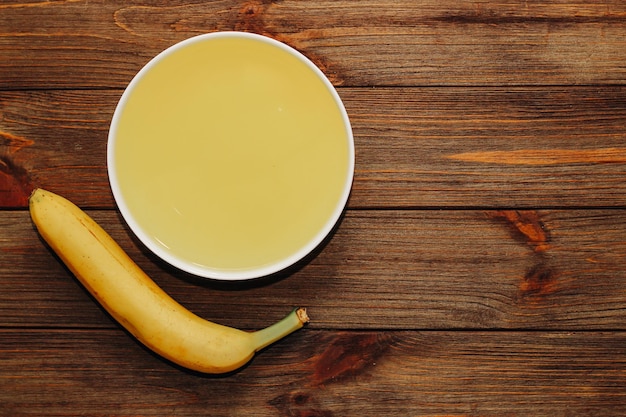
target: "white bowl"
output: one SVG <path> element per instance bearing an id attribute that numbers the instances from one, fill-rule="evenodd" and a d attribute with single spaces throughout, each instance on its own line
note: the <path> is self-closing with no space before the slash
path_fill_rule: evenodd
<path id="1" fill-rule="evenodd" d="M 293 48 L 267 37 L 243 32 L 217 32 L 187 39 L 165 50 L 149 62 L 131 81 L 117 105 L 109 130 L 107 157 L 109 178 L 114 197 L 123 217 L 137 237 L 154 253 L 175 267 L 201 277 L 229 280 L 251 279 L 276 273 L 301 260 L 322 242 L 338 221 L 349 196 L 354 170 L 354 143 L 349 119 L 340 98 L 330 82 L 314 64 Z"/>

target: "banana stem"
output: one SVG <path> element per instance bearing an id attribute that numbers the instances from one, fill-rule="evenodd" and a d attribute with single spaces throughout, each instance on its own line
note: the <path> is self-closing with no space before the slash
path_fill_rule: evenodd
<path id="1" fill-rule="evenodd" d="M 283 319 L 268 327 L 254 332 L 252 334 L 255 351 L 258 351 L 297 330 L 303 327 L 309 320 L 305 307 L 295 309 Z"/>

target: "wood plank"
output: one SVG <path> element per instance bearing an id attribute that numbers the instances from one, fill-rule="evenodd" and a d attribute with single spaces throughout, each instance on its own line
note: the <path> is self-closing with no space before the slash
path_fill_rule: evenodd
<path id="1" fill-rule="evenodd" d="M 0 329 L 0 402 L 3 414 L 15 417 L 37 415 L 69 416 L 88 415 L 179 416 L 204 415 L 305 416 L 370 416 L 393 415 L 429 416 L 492 416 L 515 415 L 572 416 L 613 416 L 626 414 L 626 335 L 622 332 L 545 333 L 529 332 L 344 332 L 316 331 L 305 328 L 261 353 L 243 370 L 226 378 L 203 377 L 174 367 L 146 351 L 118 330 L 69 331 Z"/>
<path id="2" fill-rule="evenodd" d="M 626 157 L 626 135 L 623 128 L 626 122 L 626 103 L 621 89 L 573 88 L 535 89 L 438 88 L 434 89 L 391 89 L 379 94 L 364 90 L 346 92 L 346 106 L 353 122 L 356 141 L 357 168 L 353 190 L 354 207 L 508 207 L 525 208 L 603 205 L 624 206 L 623 191 Z"/>
<path id="3" fill-rule="evenodd" d="M 26 207 L 28 197 L 34 186 L 80 191 L 77 195 L 71 192 L 67 195 L 79 204 L 112 205 L 112 196 L 109 188 L 106 167 L 106 152 L 108 128 L 117 101 L 122 92 L 77 91 L 6 93 L 0 94 L 0 186 L 0 207 Z"/>
<path id="4" fill-rule="evenodd" d="M 341 88 L 340 93 L 350 116 L 355 137 L 357 165 L 350 207 L 515 207 L 520 208 L 626 206 L 626 114 L 625 87 L 498 88 Z M 121 90 L 3 92 L 0 98 L 0 207 L 24 207 L 33 184 L 60 191 L 83 207 L 114 207 L 106 172 L 106 145 L 108 126 Z"/>
<path id="5" fill-rule="evenodd" d="M 348 211 L 337 231 L 322 248 L 296 268 L 263 280 L 231 284 L 195 279 L 169 267 L 149 254 L 129 233 L 115 211 L 89 211 L 120 243 L 146 272 L 173 297 L 201 316 L 224 324 L 252 329 L 264 327 L 298 306 L 309 307 L 313 329 L 547 329 L 570 330 L 592 329 L 623 330 L 626 319 L 626 210 L 453 211 L 390 211 Z M 3 327 L 115 327 L 114 321 L 109 319 L 43 244 L 32 227 L 27 212 L 0 211 L 0 320 Z"/>
<path id="6" fill-rule="evenodd" d="M 265 2 L 256 0 L 244 1 L 172 1 L 165 3 L 91 0 L 56 2 L 15 2 L 2 5 L 3 26 L 0 38 L 0 89 L 96 88 L 125 86 L 136 72 L 153 56 L 170 45 L 197 34 L 225 30 L 253 31 L 274 37 L 300 50 L 322 68 L 336 85 L 355 86 L 388 85 L 531 85 L 596 84 L 625 84 L 626 72 L 623 62 L 626 54 L 626 7 L 621 0 L 586 3 L 576 1 L 469 3 L 446 0 L 399 1 L 393 0 L 343 1 L 330 0 Z"/>

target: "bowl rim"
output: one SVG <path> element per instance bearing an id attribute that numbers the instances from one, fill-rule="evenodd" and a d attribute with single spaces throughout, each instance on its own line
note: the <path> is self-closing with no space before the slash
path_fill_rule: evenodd
<path id="1" fill-rule="evenodd" d="M 230 281 L 247 280 L 270 276 L 293 266 L 314 251 L 330 234 L 343 213 L 350 195 L 354 178 L 355 158 L 355 148 L 352 127 L 345 107 L 336 89 L 320 68 L 295 48 L 270 37 L 254 33 L 234 31 L 220 31 L 197 35 L 179 42 L 163 50 L 145 64 L 126 87 L 117 104 L 111 120 L 107 140 L 107 170 L 109 182 L 115 201 L 124 220 L 139 240 L 156 256 L 178 269 L 201 278 Z M 263 42 L 287 52 L 305 64 L 321 80 L 332 97 L 341 115 L 346 136 L 348 150 L 347 173 L 341 194 L 332 213 L 322 227 L 308 243 L 292 254 L 272 263 L 257 267 L 241 269 L 224 269 L 207 267 L 193 263 L 169 252 L 161 246 L 156 244 L 140 225 L 126 203 L 120 188 L 118 175 L 115 169 L 115 148 L 117 128 L 125 106 L 136 85 L 153 67 L 176 51 L 196 43 L 209 41 L 220 38 L 243 38 Z"/>

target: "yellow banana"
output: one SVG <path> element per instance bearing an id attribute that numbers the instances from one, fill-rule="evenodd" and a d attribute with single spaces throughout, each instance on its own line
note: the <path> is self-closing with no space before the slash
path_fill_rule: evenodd
<path id="1" fill-rule="evenodd" d="M 302 327 L 308 320 L 305 308 L 296 309 L 280 321 L 264 329 L 253 332 L 248 332 L 207 321 L 189 311 L 173 299 L 158 286 L 137 266 L 117 243 L 90 217 L 67 199 L 43 189 L 36 189 L 30 196 L 29 205 L 31 217 L 40 234 L 85 287 L 112 316 L 142 343 L 158 354 L 186 368 L 205 373 L 223 373 L 233 371 L 244 365 L 261 349 Z"/>

